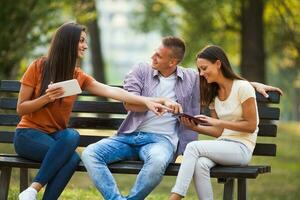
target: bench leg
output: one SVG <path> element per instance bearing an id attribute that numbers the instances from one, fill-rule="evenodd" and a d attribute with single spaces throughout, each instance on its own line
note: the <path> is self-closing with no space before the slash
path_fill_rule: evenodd
<path id="1" fill-rule="evenodd" d="M 12 168 L 8 167 L 1 167 L 1 171 L 0 184 L 1 185 L 0 190 L 0 199 L 3 200 L 7 200 L 8 198 L 8 194 L 10 181 Z"/>
<path id="2" fill-rule="evenodd" d="M 26 168 L 20 168 L 20 193 L 25 190 L 28 186 L 28 169 Z"/>
<path id="3" fill-rule="evenodd" d="M 233 200 L 234 184 L 234 179 L 230 178 L 228 178 L 224 184 L 223 199 L 224 200 Z"/>
<path id="4" fill-rule="evenodd" d="M 238 179 L 238 200 L 247 200 L 247 180 L 245 179 Z"/>

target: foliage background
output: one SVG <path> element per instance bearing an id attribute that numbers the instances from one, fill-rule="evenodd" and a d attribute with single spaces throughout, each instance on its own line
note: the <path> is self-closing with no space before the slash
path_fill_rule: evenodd
<path id="1" fill-rule="evenodd" d="M 132 18 L 131 23 L 132 29 L 144 33 L 155 30 L 160 32 L 162 36 L 171 34 L 183 37 L 187 44 L 187 51 L 183 66 L 195 67 L 194 59 L 197 52 L 208 44 L 216 44 L 222 46 L 228 54 L 234 68 L 250 81 L 259 81 L 279 87 L 285 92 L 281 105 L 282 111 L 281 120 L 300 121 L 300 107 L 299 103 L 300 97 L 300 20 L 300 2 L 296 0 L 207 0 L 200 1 L 196 0 L 146 0 L 136 1 L 116 0 L 111 3 L 125 2 L 135 2 L 137 6 L 131 7 Z M 30 0 L 26 1 L 17 0 L 12 3 L 8 0 L 0 0 L 1 5 L 0 16 L 0 79 L 19 79 L 32 60 L 42 54 L 46 53 L 52 34 L 57 27 L 67 21 L 77 21 L 88 26 L 89 30 L 89 43 L 91 57 L 90 61 L 93 68 L 94 76 L 97 80 L 105 83 L 110 75 L 114 66 L 106 65 L 106 60 L 119 58 L 103 58 L 101 44 L 101 30 L 107 28 L 98 26 L 102 14 L 95 8 L 103 6 L 103 2 L 111 2 L 107 0 Z M 248 18 L 246 9 L 250 10 Z M 260 15 L 256 20 L 255 15 Z M 118 80 L 120 84 L 123 80 Z"/>
<path id="2" fill-rule="evenodd" d="M 253 163 L 270 163 L 272 170 L 271 174 L 261 176 L 256 180 L 251 180 L 249 184 L 250 199 L 300 199 L 300 159 L 299 155 L 300 131 L 299 125 L 300 115 L 300 24 L 300 1 L 295 0 L 162 0 L 132 0 L 138 5 L 132 8 L 133 19 L 131 25 L 134 30 L 145 33 L 152 30 L 159 31 L 162 36 L 172 34 L 185 38 L 188 50 L 183 65 L 186 66 L 195 67 L 194 58 L 196 53 L 207 44 L 218 44 L 226 50 L 236 71 L 242 72 L 242 35 L 243 25 L 241 21 L 243 3 L 262 3 L 263 7 L 262 17 L 263 41 L 261 45 L 253 41 L 253 45 L 259 45 L 263 46 L 264 58 L 264 64 L 247 67 L 247 71 L 257 68 L 265 69 L 264 82 L 281 88 L 285 92 L 280 104 L 281 110 L 281 121 L 277 138 L 269 139 L 278 143 L 278 156 L 274 158 L 255 158 Z M 67 21 L 77 21 L 88 26 L 90 31 L 89 38 L 89 45 L 92 50 L 91 55 L 94 75 L 98 80 L 105 82 L 107 76 L 113 76 L 105 71 L 113 71 L 113 66 L 109 66 L 102 56 L 101 45 L 101 30 L 106 28 L 98 26 L 101 15 L 96 9 L 96 5 L 101 6 L 101 2 L 110 0 L 95 1 L 91 0 L 17 0 L 13 1 L 7 0 L 0 0 L 0 79 L 19 79 L 33 59 L 46 52 L 53 32 L 58 26 Z M 101 199 L 89 180 L 86 173 L 76 173 L 61 199 Z M 167 199 L 170 189 L 175 181 L 175 177 L 165 177 L 163 181 L 148 199 Z M 128 193 L 135 176 L 126 175 L 116 175 L 118 182 L 123 193 Z M 10 195 L 10 199 L 17 199 L 17 179 L 14 175 Z M 221 199 L 222 186 L 214 182 L 216 190 L 216 199 Z M 0 144 L 0 152 L 13 152 L 12 146 Z M 196 199 L 195 193 L 192 186 L 187 199 Z M 126 0 L 116 0 L 111 2 L 117 3 Z M 257 80 L 253 76 L 250 80 Z M 251 14 L 255 15 L 255 9 Z M 120 84 L 123 80 L 118 80 Z M 36 174 L 33 170 L 32 175 Z M 250 27 L 254 29 L 259 27 Z"/>

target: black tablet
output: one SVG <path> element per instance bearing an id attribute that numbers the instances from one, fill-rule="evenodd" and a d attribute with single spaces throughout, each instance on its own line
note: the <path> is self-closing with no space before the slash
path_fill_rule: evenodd
<path id="1" fill-rule="evenodd" d="M 174 114 L 174 116 L 180 118 L 180 117 L 184 117 L 188 118 L 188 119 L 193 121 L 197 124 L 205 126 L 210 126 L 212 125 L 200 119 L 194 117 L 190 115 L 183 113 L 177 113 L 179 114 Z"/>

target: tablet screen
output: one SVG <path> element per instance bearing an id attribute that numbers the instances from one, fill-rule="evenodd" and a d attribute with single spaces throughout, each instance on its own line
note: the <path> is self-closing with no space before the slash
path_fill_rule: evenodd
<path id="1" fill-rule="evenodd" d="M 197 124 L 205 126 L 210 126 L 212 125 L 200 119 L 194 117 L 190 115 L 183 113 L 177 113 L 179 114 L 174 114 L 174 116 L 179 117 L 177 118 L 184 117 L 188 118 L 188 119 L 193 121 Z"/>

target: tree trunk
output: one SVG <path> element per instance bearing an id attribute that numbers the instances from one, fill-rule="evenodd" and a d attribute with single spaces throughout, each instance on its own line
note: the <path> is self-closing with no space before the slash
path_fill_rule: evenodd
<path id="1" fill-rule="evenodd" d="M 88 31 L 90 35 L 90 44 L 92 64 L 93 71 L 93 75 L 96 80 L 102 83 L 106 83 L 105 74 L 105 70 L 104 65 L 102 52 L 101 45 L 100 30 L 97 24 L 97 19 L 94 20 L 88 23 L 87 28 L 88 26 Z"/>
<path id="2" fill-rule="evenodd" d="M 263 23 L 263 15 L 264 5 L 263 0 L 241 0 L 241 13 L 242 11 L 241 18 L 241 72 L 242 76 L 250 81 L 265 82 L 265 57 L 264 46 Z"/>
<path id="3" fill-rule="evenodd" d="M 100 29 L 97 22 L 98 20 L 98 14 L 96 14 L 96 16 L 94 20 L 88 22 L 87 25 L 88 30 L 90 37 L 90 45 L 93 74 L 93 77 L 98 81 L 102 83 L 106 84 L 105 68 L 104 65 L 102 50 L 101 46 L 101 42 Z M 95 1 L 91 1 L 91 8 L 90 6 L 91 11 L 93 11 L 97 12 Z M 99 100 L 106 100 L 106 98 L 104 97 L 98 97 Z M 104 116 L 106 115 L 101 115 Z"/>
<path id="4" fill-rule="evenodd" d="M 101 44 L 100 28 L 98 26 L 98 22 L 97 24 L 98 18 L 98 14 L 96 14 L 96 16 L 94 20 L 88 22 L 87 25 L 88 30 L 90 37 L 90 44 L 92 65 L 93 73 L 94 78 L 98 81 L 102 83 L 106 83 L 105 73 L 105 69 L 104 64 L 102 51 Z M 90 2 L 90 10 L 95 12 L 97 13 L 96 5 L 94 0 Z"/>
<path id="5" fill-rule="evenodd" d="M 292 112 L 293 116 L 293 120 L 298 121 L 300 121 L 300 106 L 299 102 L 300 98 L 300 88 L 295 87 L 294 90 L 293 108 Z"/>

